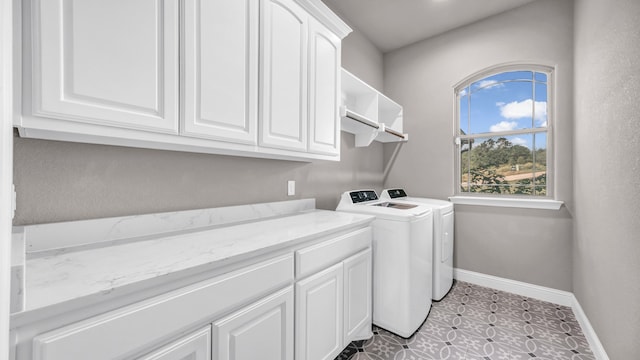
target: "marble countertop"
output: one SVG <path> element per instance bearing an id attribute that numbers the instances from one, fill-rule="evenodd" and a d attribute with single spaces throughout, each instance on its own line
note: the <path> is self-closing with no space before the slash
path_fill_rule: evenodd
<path id="1" fill-rule="evenodd" d="M 72 251 L 62 251 L 27 259 L 25 265 L 25 294 L 23 311 L 27 312 L 87 296 L 106 295 L 119 288 L 167 275 L 202 267 L 210 267 L 218 263 L 227 264 L 299 244 L 309 240 L 370 222 L 373 218 L 369 216 L 321 210 L 309 210 L 290 215 L 195 232 L 173 233 L 169 236 L 161 236 L 151 239 Z"/>

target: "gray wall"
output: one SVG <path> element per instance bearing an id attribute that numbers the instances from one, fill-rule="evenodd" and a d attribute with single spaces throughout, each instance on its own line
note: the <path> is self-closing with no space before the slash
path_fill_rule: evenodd
<path id="1" fill-rule="evenodd" d="M 570 0 L 539 0 L 528 5 L 446 33 L 386 54 L 384 59 L 385 93 L 404 106 L 404 124 L 410 140 L 401 147 L 384 186 L 405 187 L 410 194 L 445 199 L 454 193 L 453 113 L 454 109 L 453 87 L 456 83 L 481 70 L 497 64 L 519 61 L 537 62 L 556 66 L 556 85 L 555 159 L 557 171 L 555 184 L 557 199 L 566 201 L 568 206 L 560 211 L 520 210 L 478 206 L 456 206 L 456 238 L 454 265 L 459 268 L 570 291 L 572 275 L 571 252 L 572 230 L 571 208 L 572 202 L 572 98 L 573 6 Z M 389 158 L 395 146 L 385 145 L 385 158 Z"/>
<path id="2" fill-rule="evenodd" d="M 346 17 L 341 15 L 331 2 L 327 2 L 326 5 L 342 18 L 354 31 L 347 36 L 343 41 L 342 46 L 342 66 L 350 72 L 370 85 L 378 90 L 382 91 L 383 87 L 383 55 L 368 38 L 353 25 Z"/>
<path id="3" fill-rule="evenodd" d="M 335 210 L 340 193 L 353 188 L 383 188 L 383 149 L 381 144 L 376 143 L 366 148 L 354 148 L 354 135 L 342 133 L 341 162 L 320 161 L 309 163 L 141 149 L 14 138 L 14 181 L 17 192 L 17 210 L 13 225 L 20 225 L 212 207 L 315 197 L 319 208 Z M 343 41 L 343 66 L 375 86 L 382 87 L 382 54 L 364 37 L 355 31 Z M 296 196 L 286 196 L 287 180 L 296 180 Z"/>
<path id="4" fill-rule="evenodd" d="M 575 129 L 574 174 L 575 182 L 574 251 L 574 292 L 611 359 L 637 359 L 640 353 L 640 256 L 640 192 L 636 189 L 640 175 L 640 105 L 638 98 L 640 87 L 640 5 L 637 0 L 575 0 Z"/>
<path id="5" fill-rule="evenodd" d="M 383 55 L 362 33 L 357 31 L 348 35 L 343 42 L 342 55 L 343 62 L 342 66 L 356 76 L 382 92 L 383 86 Z"/>

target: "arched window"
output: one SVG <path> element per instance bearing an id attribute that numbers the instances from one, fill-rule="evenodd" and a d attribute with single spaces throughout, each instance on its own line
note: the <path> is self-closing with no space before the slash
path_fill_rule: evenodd
<path id="1" fill-rule="evenodd" d="M 551 135 L 553 78 L 553 68 L 534 65 L 520 65 L 495 68 L 472 77 L 466 80 L 455 88 L 456 106 L 457 188 L 457 195 L 488 194 L 512 196 L 551 197 L 552 153 Z"/>

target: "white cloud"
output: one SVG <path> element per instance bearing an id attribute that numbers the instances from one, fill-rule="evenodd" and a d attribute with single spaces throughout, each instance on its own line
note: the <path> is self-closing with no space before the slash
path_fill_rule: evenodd
<path id="1" fill-rule="evenodd" d="M 476 88 L 484 88 L 488 89 L 493 88 L 499 88 L 504 87 L 504 83 L 498 83 L 498 81 L 494 80 L 483 80 L 475 84 Z"/>
<path id="2" fill-rule="evenodd" d="M 514 121 L 502 121 L 498 123 L 490 126 L 490 131 L 493 132 L 508 131 L 513 130 L 517 127 L 518 123 Z"/>
<path id="3" fill-rule="evenodd" d="M 459 93 L 460 98 L 461 97 L 466 95 L 467 93 L 467 88 L 462 89 Z"/>
<path id="4" fill-rule="evenodd" d="M 495 104 L 500 108 L 501 116 L 507 119 L 512 119 L 531 118 L 533 111 L 533 99 L 528 99 L 519 102 L 517 101 L 511 102 L 506 104 L 501 102 Z M 547 103 L 543 101 L 535 101 L 535 119 L 538 123 L 539 126 L 546 126 L 547 110 Z"/>
<path id="5" fill-rule="evenodd" d="M 520 145 L 525 146 L 527 145 L 527 141 L 524 139 L 517 137 L 515 137 L 511 139 L 510 140 L 513 145 Z"/>

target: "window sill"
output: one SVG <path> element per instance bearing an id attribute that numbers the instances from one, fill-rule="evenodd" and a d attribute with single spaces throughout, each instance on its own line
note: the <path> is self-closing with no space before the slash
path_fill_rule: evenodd
<path id="1" fill-rule="evenodd" d="M 562 201 L 547 199 L 529 199 L 507 198 L 482 197 L 470 196 L 453 196 L 448 198 L 453 204 L 466 205 L 494 206 L 499 207 L 525 208 L 534 209 L 559 210 L 564 202 Z"/>

